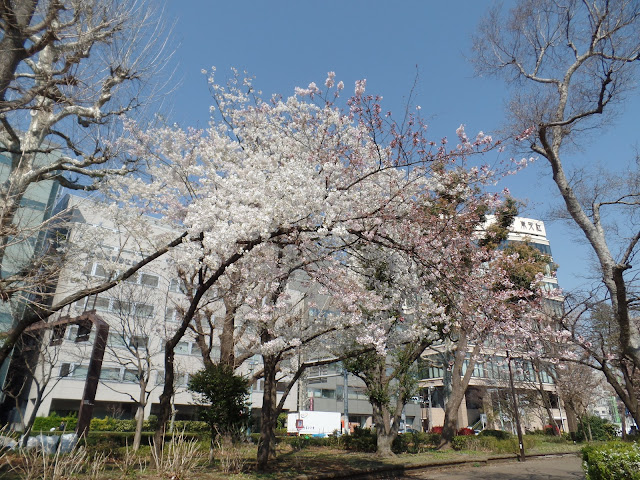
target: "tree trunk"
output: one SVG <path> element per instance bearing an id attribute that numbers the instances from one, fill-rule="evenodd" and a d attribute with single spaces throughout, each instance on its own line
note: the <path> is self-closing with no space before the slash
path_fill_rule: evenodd
<path id="1" fill-rule="evenodd" d="M 229 295 L 224 297 L 225 313 L 223 321 L 222 330 L 219 337 L 220 343 L 220 363 L 235 369 L 235 340 L 234 336 L 235 330 L 235 316 L 238 306 L 231 297 L 235 296 L 235 289 L 232 287 Z"/>
<path id="2" fill-rule="evenodd" d="M 376 447 L 376 455 L 382 457 L 387 457 L 394 456 L 392 449 L 393 442 L 398 434 L 402 411 L 404 403 L 399 397 L 396 403 L 396 414 L 392 414 L 388 406 L 376 402 L 372 402 L 373 420 L 376 426 L 377 442 Z M 384 366 L 382 371 L 384 372 Z"/>
<path id="3" fill-rule="evenodd" d="M 37 413 L 38 409 L 42 402 L 42 395 L 46 387 L 46 383 L 41 389 L 38 384 L 36 391 L 36 400 L 30 415 L 25 424 L 25 429 L 22 437 L 20 442 L 22 447 L 25 448 L 27 444 Z"/>
<path id="4" fill-rule="evenodd" d="M 140 447 L 141 443 L 141 436 L 143 428 L 144 418 L 144 412 L 145 406 L 143 403 L 139 403 L 137 408 L 136 417 L 136 428 L 134 436 L 133 449 L 134 451 L 138 451 Z"/>
<path id="5" fill-rule="evenodd" d="M 2 2 L 0 9 L 0 15 L 4 23 L 3 30 L 4 35 L 0 44 L 0 100 L 5 100 L 7 88 L 14 79 L 14 75 L 20 62 L 26 57 L 24 45 L 29 35 L 26 31 L 32 20 L 38 1 L 36 0 L 23 0 L 19 2 L 12 2 L 14 5 L 8 2 Z"/>
<path id="6" fill-rule="evenodd" d="M 458 420 L 458 412 L 465 395 L 466 390 L 469 384 L 475 364 L 476 358 L 480 350 L 480 345 L 476 345 L 471 352 L 468 352 L 468 333 L 462 330 L 459 335 L 458 344 L 455 351 L 454 358 L 454 363 L 451 370 L 451 391 L 445 403 L 445 415 L 441 443 L 439 448 L 445 448 L 453 439 L 459 429 Z M 465 374 L 463 375 L 462 371 L 467 354 L 469 353 L 468 364 Z"/>
<path id="7" fill-rule="evenodd" d="M 170 420 L 171 414 L 171 400 L 174 393 L 174 367 L 175 355 L 174 350 L 175 346 L 169 340 L 165 346 L 165 365 L 164 385 L 163 390 L 159 398 L 159 405 L 158 422 L 156 430 L 154 433 L 154 447 L 158 456 L 162 450 L 166 428 L 166 424 Z"/>
<path id="8" fill-rule="evenodd" d="M 377 439 L 376 450 L 376 455 L 383 457 L 393 456 L 393 453 L 391 449 L 392 443 L 395 436 L 392 432 L 390 415 L 388 409 L 380 403 L 370 399 L 370 402 L 372 406 L 372 418 L 375 425 Z"/>
<path id="9" fill-rule="evenodd" d="M 259 471 L 264 471 L 267 469 L 269 458 L 275 458 L 275 435 L 277 398 L 276 381 L 276 368 L 277 360 L 272 357 L 263 356 L 264 382 L 264 390 L 261 417 L 261 425 L 260 438 L 258 446 L 257 461 L 257 467 Z"/>
<path id="10" fill-rule="evenodd" d="M 393 442 L 397 435 L 396 434 L 392 434 L 384 430 L 376 429 L 377 435 L 376 455 L 382 457 L 389 457 L 394 456 L 392 449 Z"/>
<path id="11" fill-rule="evenodd" d="M 549 133 L 549 127 L 543 125 L 539 129 L 538 133 L 544 152 L 537 152 L 544 154 L 551 166 L 554 180 L 563 199 L 570 215 L 583 232 L 597 257 L 600 265 L 603 282 L 609 293 L 615 320 L 619 328 L 619 343 L 623 352 L 633 363 L 636 367 L 640 369 L 640 331 L 632 324 L 629 312 L 629 300 L 627 292 L 627 285 L 624 278 L 624 272 L 632 266 L 628 264 L 629 258 L 625 257 L 622 263 L 617 263 L 610 251 L 601 221 L 599 212 L 595 212 L 591 217 L 585 212 L 566 175 L 560 157 L 560 146 L 564 137 L 563 127 L 554 126 Z M 562 116 L 563 110 L 557 115 Z"/>

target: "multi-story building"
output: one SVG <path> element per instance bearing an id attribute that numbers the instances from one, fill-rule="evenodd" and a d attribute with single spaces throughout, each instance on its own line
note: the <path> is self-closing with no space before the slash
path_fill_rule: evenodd
<path id="1" fill-rule="evenodd" d="M 343 414 L 343 425 L 347 426 L 345 411 L 348 418 L 348 425 L 352 431 L 354 427 L 369 428 L 373 427 L 372 408 L 367 396 L 364 382 L 352 374 L 346 374 L 340 363 L 335 363 L 309 369 L 300 388 L 301 392 L 306 392 L 307 402 L 302 406 L 301 410 L 310 410 L 340 412 Z M 400 426 L 400 432 L 408 429 L 421 430 L 421 412 L 420 401 L 416 398 L 412 398 L 405 406 L 402 416 L 403 421 Z"/>
<path id="2" fill-rule="evenodd" d="M 51 217 L 56 197 L 60 187 L 58 182 L 51 180 L 44 180 L 31 185 L 26 191 L 20 203 L 20 207 L 15 216 L 14 223 L 16 230 L 10 237 L 6 238 L 8 245 L 3 256 L 0 260 L 0 275 L 4 278 L 20 271 L 28 265 L 36 255 L 42 254 L 41 250 L 46 232 L 47 222 Z M 14 295 L 9 301 L 0 300 L 0 333 L 5 332 L 11 328 L 23 315 L 25 303 L 29 298 L 28 287 L 23 294 Z M 11 171 L 11 160 L 8 156 L 0 154 L 0 184 L 6 183 Z M 9 357 L 0 368 L 0 405 L 5 401 L 5 380 L 10 361 Z M 41 163 L 47 161 L 47 156 L 43 155 L 38 159 Z"/>
<path id="3" fill-rule="evenodd" d="M 93 309 L 110 327 L 93 413 L 96 417 L 113 416 L 131 419 L 136 413 L 136 405 L 141 397 L 148 396 L 144 413 L 145 418 L 154 413 L 158 405 L 164 379 L 164 341 L 178 325 L 180 306 L 187 302 L 182 287 L 169 256 L 164 256 L 150 264 L 132 277 L 104 293 L 83 299 L 67 307 L 61 314 L 74 317 Z M 81 288 L 98 283 L 132 265 L 153 249 L 153 242 L 162 236 L 171 237 L 174 233 L 157 219 L 147 218 L 147 236 L 133 235 L 125 218 L 120 224 L 112 215 L 104 216 L 98 206 L 87 199 L 70 196 L 63 199 L 70 214 L 66 224 L 67 238 L 79 252 L 61 273 L 53 301 Z M 35 407 L 38 416 L 45 416 L 52 412 L 64 414 L 78 411 L 84 388 L 90 354 L 95 334 L 75 325 L 46 332 L 40 360 L 23 417 L 27 418 Z M 186 389 L 191 374 L 203 368 L 202 355 L 193 335 L 188 334 L 176 347 L 176 392 L 173 402 L 177 419 L 192 419 L 195 415 L 197 399 Z M 262 403 L 262 384 L 260 380 L 252 386 L 250 400 L 253 408 L 259 410 Z M 246 374 L 259 370 L 259 356 L 254 356 L 239 370 Z M 295 390 L 288 398 L 284 408 L 293 410 L 296 406 Z M 219 346 L 214 346 L 210 355 L 214 361 L 219 355 Z M 37 387 L 47 383 L 38 402 Z M 280 393 L 285 389 L 282 383 L 277 386 Z M 16 423 L 21 415 L 15 414 L 13 419 Z M 145 378 L 146 385 L 141 385 L 140 378 Z"/>
<path id="4" fill-rule="evenodd" d="M 102 294 L 80 300 L 61 313 L 73 317 L 91 309 L 110 324 L 110 331 L 93 413 L 97 416 L 134 417 L 139 398 L 147 396 L 144 417 L 155 413 L 163 385 L 164 341 L 178 323 L 180 307 L 186 300 L 170 257 L 166 256 L 156 260 L 125 282 Z M 147 218 L 147 238 L 131 234 L 125 217 L 121 223 L 111 214 L 107 217 L 89 200 L 71 196 L 64 199 L 64 209 L 71 212 L 66 226 L 68 242 L 83 246 L 74 261 L 69 262 L 61 273 L 54 299 L 103 280 L 132 264 L 153 249 L 154 240 L 161 236 L 171 237 L 174 233 L 159 220 Z M 52 331 L 45 335 L 40 364 L 23 415 L 26 419 L 34 408 L 41 417 L 55 411 L 61 414 L 78 411 L 83 392 L 93 335 L 75 325 Z M 285 404 L 285 411 L 308 410 L 348 412 L 348 425 L 366 427 L 372 426 L 371 410 L 362 381 L 351 375 L 345 376 L 340 363 L 310 369 L 289 394 Z M 509 429 L 508 402 L 501 402 L 506 379 L 503 353 L 486 351 L 474 368 L 472 381 L 460 410 L 460 425 L 472 425 L 482 418 L 486 424 Z M 443 368 L 435 362 L 439 347 L 435 347 L 426 357 L 422 366 L 421 395 L 413 398 L 403 411 L 404 427 L 418 430 L 443 423 Z M 203 367 L 202 355 L 194 336 L 187 335 L 176 347 L 176 394 L 173 400 L 177 419 L 194 418 L 196 400 L 186 388 L 190 375 Z M 533 364 L 520 361 L 516 380 L 519 390 L 527 391 L 526 383 L 534 380 L 548 392 L 555 416 L 564 424 L 564 416 L 559 404 L 551 375 L 535 369 Z M 549 256 L 550 250 L 542 222 L 518 217 L 507 241 L 527 241 Z M 262 405 L 263 380 L 258 380 L 251 386 L 250 405 L 256 412 Z M 254 354 L 239 370 L 248 375 L 260 370 L 260 356 Z M 558 284 L 550 272 L 544 279 L 550 289 Z M 221 303 L 219 309 L 213 308 L 213 317 L 224 314 Z M 279 395 L 285 390 L 286 382 L 282 380 L 277 387 Z M 214 346 L 211 357 L 215 360 L 220 348 Z M 141 386 L 140 378 L 145 377 L 146 384 Z M 535 429 L 533 420 L 527 425 Z M 13 415 L 16 422 L 21 415 Z"/>
<path id="5" fill-rule="evenodd" d="M 508 393 L 509 377 L 506 352 L 490 346 L 490 341 L 475 363 L 470 383 L 458 413 L 458 425 L 470 426 L 476 429 L 486 428 L 513 429 L 513 415 Z M 522 358 L 512 359 L 515 385 L 517 391 L 524 428 L 528 430 L 542 429 L 547 423 L 550 409 L 557 424 L 566 430 L 566 416 L 555 386 L 553 366 Z M 422 416 L 425 429 L 443 425 L 444 421 L 445 384 L 445 344 L 439 344 L 427 351 L 422 360 L 421 366 L 422 378 L 421 382 L 423 407 Z M 505 244 L 517 242 L 526 242 L 551 258 L 551 251 L 543 222 L 535 219 L 516 217 L 511 227 Z M 545 308 L 549 316 L 562 313 L 562 300 L 559 296 L 545 299 Z M 549 291 L 557 290 L 558 284 L 549 264 L 543 280 L 543 287 Z M 541 399 L 542 393 L 547 398 Z"/>

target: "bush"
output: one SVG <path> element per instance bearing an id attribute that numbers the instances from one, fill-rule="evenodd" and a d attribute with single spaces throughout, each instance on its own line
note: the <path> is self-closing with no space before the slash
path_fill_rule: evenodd
<path id="1" fill-rule="evenodd" d="M 443 431 L 443 426 L 435 426 L 431 428 L 430 433 L 438 434 L 441 435 Z"/>
<path id="2" fill-rule="evenodd" d="M 634 443 L 611 442 L 604 445 L 594 446 L 586 446 L 582 451 L 587 480 L 640 480 L 640 444 Z"/>
<path id="3" fill-rule="evenodd" d="M 515 454 L 519 453 L 519 444 L 517 438 L 499 439 L 494 436 L 489 435 L 479 436 L 457 436 L 452 440 L 451 445 L 454 450 L 467 450 L 493 452 L 498 454 L 507 453 Z M 525 450 L 532 449 L 535 445 L 535 439 L 530 436 L 525 436 L 523 439 Z"/>
<path id="4" fill-rule="evenodd" d="M 112 432 L 118 431 L 116 426 L 124 421 L 108 417 L 100 419 L 100 418 L 91 418 L 90 429 L 91 431 Z"/>
<path id="5" fill-rule="evenodd" d="M 584 441 L 589 439 L 589 427 L 590 427 L 592 438 L 596 441 L 612 441 L 616 436 L 616 427 L 605 420 L 595 416 L 590 416 L 578 423 L 578 429 L 574 436 L 574 440 L 579 441 Z"/>
<path id="6" fill-rule="evenodd" d="M 441 440 L 441 435 L 436 433 L 416 432 L 412 432 L 405 435 L 409 444 L 408 447 L 408 452 L 413 453 L 420 453 L 428 449 L 438 447 Z"/>
<path id="7" fill-rule="evenodd" d="M 465 427 L 460 429 L 459 429 L 457 433 L 458 436 L 470 436 L 475 435 L 475 431 L 474 430 L 467 427 Z"/>
<path id="8" fill-rule="evenodd" d="M 511 433 L 501 430 L 497 430 L 487 429 L 480 432 L 479 436 L 488 437 L 493 437 L 499 440 L 506 440 L 511 438 Z"/>
<path id="9" fill-rule="evenodd" d="M 393 453 L 397 454 L 404 453 L 408 452 L 409 448 L 410 441 L 409 434 L 399 434 L 394 439 L 392 443 L 391 449 Z"/>
<path id="10" fill-rule="evenodd" d="M 543 429 L 545 435 L 554 436 L 559 436 L 560 432 L 557 426 L 553 425 L 545 425 Z"/>
<path id="11" fill-rule="evenodd" d="M 463 450 L 468 448 L 471 439 L 473 438 L 467 435 L 463 435 L 465 436 L 456 436 L 452 439 L 451 444 L 452 449 L 457 450 Z"/>
<path id="12" fill-rule="evenodd" d="M 365 429 L 358 427 L 356 427 L 353 433 L 344 438 L 345 449 L 350 450 L 364 452 L 375 452 L 377 448 L 377 435 L 370 429 Z"/>
<path id="13" fill-rule="evenodd" d="M 291 445 L 294 450 L 298 451 L 311 446 L 323 447 L 332 446 L 336 446 L 340 443 L 336 438 L 331 436 L 327 437 L 315 437 L 307 435 L 295 435 L 293 436 L 280 436 L 276 437 L 277 443 Z M 258 443 L 260 434 L 251 434 L 252 440 L 254 443 Z"/>
<path id="14" fill-rule="evenodd" d="M 66 416 L 61 416 L 55 413 L 53 413 L 47 417 L 36 417 L 32 429 L 32 435 L 40 434 L 40 432 L 48 432 L 53 428 L 58 429 L 62 421 L 65 423 L 65 431 L 69 432 L 75 430 L 77 423 L 77 417 L 72 415 Z"/>
<path id="15" fill-rule="evenodd" d="M 46 417 L 36 417 L 32 430 L 32 434 L 38 434 L 41 432 L 47 432 L 54 428 L 58 429 L 62 421 L 65 423 L 65 429 L 67 432 L 74 431 L 77 425 L 77 416 L 67 416 L 63 417 L 54 413 Z M 90 431 L 97 432 L 135 432 L 136 422 L 134 419 L 125 419 L 125 420 L 106 417 L 102 419 L 98 418 L 91 419 L 90 427 Z M 210 429 L 207 423 L 202 421 L 176 421 L 174 424 L 174 431 L 184 431 L 190 433 L 208 433 Z M 154 431 L 157 426 L 157 416 L 151 415 L 148 420 L 143 421 L 143 431 L 147 432 Z"/>

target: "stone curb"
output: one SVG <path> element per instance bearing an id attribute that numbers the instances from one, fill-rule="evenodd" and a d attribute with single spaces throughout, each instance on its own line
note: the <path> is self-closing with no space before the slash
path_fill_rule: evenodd
<path id="1" fill-rule="evenodd" d="M 343 479 L 361 479 L 372 478 L 387 473 L 401 474 L 406 471 L 414 470 L 443 468 L 477 464 L 480 463 L 485 464 L 514 461 L 518 461 L 518 456 L 510 455 L 502 455 L 483 458 L 464 460 L 455 460 L 437 463 L 423 463 L 409 464 L 391 465 L 378 468 L 366 469 L 348 472 L 335 472 L 313 475 L 300 475 L 292 478 L 295 480 L 320 480 Z M 529 459 L 544 457 L 552 457 L 570 455 L 578 455 L 580 452 L 558 452 L 554 453 L 548 453 L 528 455 L 525 457 Z"/>

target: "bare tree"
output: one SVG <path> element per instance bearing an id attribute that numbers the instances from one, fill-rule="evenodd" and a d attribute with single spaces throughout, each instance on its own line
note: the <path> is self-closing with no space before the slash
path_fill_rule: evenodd
<path id="1" fill-rule="evenodd" d="M 577 352 L 571 349 L 560 353 L 562 359 L 600 371 L 635 420 L 640 422 L 640 369 L 627 357 L 623 353 L 619 338 L 618 325 L 615 321 L 611 305 L 598 301 L 596 297 L 579 298 L 570 295 L 567 302 L 567 313 L 562 319 L 562 328 L 569 333 L 572 347 L 577 348 Z M 640 329 L 640 322 L 637 317 L 632 317 L 631 321 L 635 329 Z"/>
<path id="2" fill-rule="evenodd" d="M 572 363 L 567 363 L 564 367 L 561 374 L 556 376 L 556 384 L 566 409 L 573 414 L 583 427 L 583 431 L 589 431 L 589 435 L 591 438 L 589 421 L 587 424 L 587 429 L 585 430 L 585 420 L 589 413 L 589 408 L 597 402 L 598 398 L 598 394 L 601 389 L 602 378 L 598 378 L 593 369 L 583 365 Z"/>
<path id="3" fill-rule="evenodd" d="M 53 390 L 61 378 L 57 375 L 58 367 L 58 359 L 60 355 L 60 345 L 64 329 L 58 329 L 44 335 L 42 331 L 31 332 L 23 336 L 19 347 L 21 354 L 18 361 L 13 363 L 5 381 L 3 392 L 6 396 L 12 399 L 15 404 L 15 411 L 19 415 L 23 434 L 20 441 L 25 445 L 28 439 L 40 405 Z M 32 403 L 29 415 L 25 416 L 23 412 L 22 404 L 25 398 L 29 399 Z"/>
<path id="4" fill-rule="evenodd" d="M 163 303 L 158 294 L 153 295 L 151 291 L 140 286 L 124 284 L 110 292 L 112 313 L 110 324 L 110 340 L 107 347 L 107 362 L 124 367 L 124 371 L 118 368 L 103 367 L 102 383 L 106 387 L 114 391 L 128 396 L 136 407 L 135 419 L 136 423 L 133 446 L 134 451 L 140 448 L 145 411 L 149 398 L 154 388 L 150 381 L 153 372 L 159 371 L 162 363 L 161 351 L 166 333 L 157 318 L 162 318 L 162 307 Z M 137 392 L 133 394 L 126 384 L 137 386 Z"/>
<path id="5" fill-rule="evenodd" d="M 59 262 L 52 261 L 46 249 L 25 254 L 22 246 L 32 242 L 51 226 L 53 219 L 25 215 L 24 200 L 27 192 L 52 190 L 53 183 L 73 190 L 94 191 L 111 175 L 127 175 L 138 168 L 138 162 L 116 150 L 110 141 L 119 131 L 118 119 L 145 104 L 162 88 L 160 71 L 166 63 L 165 45 L 166 36 L 161 18 L 146 2 L 106 0 L 7 0 L 0 4 L 0 159 L 3 165 L 0 175 L 0 300 L 4 305 L 25 291 L 38 290 L 41 294 L 59 273 Z M 56 309 L 26 311 L 31 320 L 24 325 L 15 325 L 4 341 L 0 354 L 3 361 L 23 329 Z"/>
<path id="6" fill-rule="evenodd" d="M 568 149 L 585 141 L 585 133 L 601 126 L 612 116 L 634 86 L 640 59 L 640 3 L 630 0 L 521 0 L 505 17 L 496 7 L 481 24 L 474 46 L 476 66 L 479 72 L 503 76 L 516 85 L 510 105 L 512 130 L 519 140 L 527 139 L 530 149 L 547 160 L 569 216 L 582 231 L 598 260 L 599 274 L 606 291 L 606 299 L 611 305 L 621 360 L 640 368 L 640 331 L 631 318 L 630 309 L 637 300 L 636 277 L 631 271 L 636 256 L 640 232 L 637 220 L 640 191 L 637 168 L 625 173 L 623 178 L 602 177 L 585 189 L 585 174 L 570 171 L 565 158 Z M 594 193 L 589 198 L 580 193 L 588 190 Z"/>

